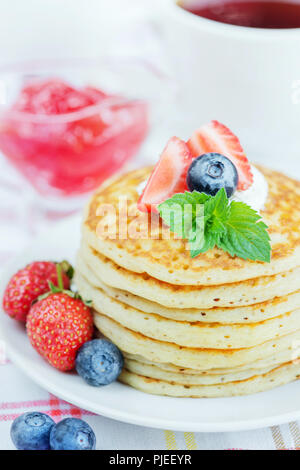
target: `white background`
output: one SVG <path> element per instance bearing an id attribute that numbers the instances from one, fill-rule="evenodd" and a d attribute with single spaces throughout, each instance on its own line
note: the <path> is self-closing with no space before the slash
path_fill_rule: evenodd
<path id="1" fill-rule="evenodd" d="M 0 0 L 0 58 L 2 62 L 48 57 L 93 57 L 115 50 L 118 43 L 118 49 L 140 49 L 140 44 L 133 45 L 128 36 L 128 32 L 133 31 L 145 18 L 153 15 L 164 0 L 133 0 Z M 124 37 L 125 31 L 127 36 L 125 44 L 120 41 L 120 37 Z M 140 38 L 143 42 L 145 35 L 141 33 Z"/>

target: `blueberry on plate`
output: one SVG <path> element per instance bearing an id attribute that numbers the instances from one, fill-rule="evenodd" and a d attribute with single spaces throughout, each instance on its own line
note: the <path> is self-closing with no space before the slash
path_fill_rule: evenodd
<path id="1" fill-rule="evenodd" d="M 11 438 L 16 448 L 20 450 L 49 450 L 50 448 L 49 440 L 50 436 L 50 432 L 55 423 L 54 422 L 51 417 L 43 413 L 37 412 L 28 412 L 21 415 L 14 420 L 10 432 Z"/>
<path id="2" fill-rule="evenodd" d="M 66 418 L 61 421 L 52 427 L 50 434 L 50 446 L 52 450 L 91 450 L 95 449 L 96 443 L 96 438 L 94 433 L 91 427 L 84 421 L 80 419 L 76 418 Z"/>
<path id="3" fill-rule="evenodd" d="M 96 386 L 107 385 L 115 381 L 121 373 L 124 363 L 123 355 L 116 345 L 105 339 L 95 339 L 85 343 L 78 351 L 76 359 L 76 368 L 77 372 L 89 385 Z"/>
<path id="4" fill-rule="evenodd" d="M 202 192 L 214 196 L 221 188 L 225 189 L 228 197 L 232 196 L 238 185 L 238 173 L 234 164 L 226 157 L 218 153 L 207 153 L 196 158 L 189 167 L 187 175 L 187 184 L 190 191 L 194 191 Z"/>

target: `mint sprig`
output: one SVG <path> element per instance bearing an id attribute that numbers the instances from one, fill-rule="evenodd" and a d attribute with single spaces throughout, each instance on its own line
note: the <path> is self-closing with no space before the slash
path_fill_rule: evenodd
<path id="1" fill-rule="evenodd" d="M 226 192 L 223 187 L 214 197 L 209 195 L 195 191 L 176 194 L 158 206 L 159 213 L 165 223 L 169 226 L 171 231 L 175 233 L 180 237 L 189 240 L 191 257 L 195 257 L 202 253 L 212 249 L 216 246 L 234 256 L 255 261 L 270 262 L 271 256 L 271 248 L 267 225 L 261 219 L 260 214 L 243 202 L 229 201 Z"/>

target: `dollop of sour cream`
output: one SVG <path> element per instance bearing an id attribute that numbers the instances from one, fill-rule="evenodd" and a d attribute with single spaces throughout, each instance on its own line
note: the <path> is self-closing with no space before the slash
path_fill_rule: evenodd
<path id="1" fill-rule="evenodd" d="M 251 207 L 255 210 L 259 212 L 263 210 L 267 199 L 268 193 L 268 183 L 263 175 L 255 166 L 251 165 L 251 169 L 253 176 L 253 182 L 251 186 L 246 190 L 242 191 L 237 190 L 230 199 L 236 201 L 243 202 Z M 139 195 L 141 195 L 147 183 L 147 179 L 138 185 L 136 189 Z"/>

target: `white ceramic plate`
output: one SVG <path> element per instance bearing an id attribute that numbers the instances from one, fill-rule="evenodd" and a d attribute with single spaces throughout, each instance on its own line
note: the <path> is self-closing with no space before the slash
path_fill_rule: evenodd
<path id="1" fill-rule="evenodd" d="M 270 391 L 249 396 L 218 399 L 183 399 L 154 396 L 140 392 L 119 383 L 100 388 L 89 387 L 76 373 L 62 373 L 49 366 L 32 348 L 21 325 L 0 312 L 0 326 L 8 347 L 10 357 L 18 367 L 35 382 L 57 396 L 75 405 L 95 413 L 114 419 L 139 425 L 168 429 L 186 431 L 214 432 L 246 430 L 273 425 L 300 419 L 300 381 Z M 73 262 L 79 242 L 80 218 L 72 217 L 39 236 L 31 246 L 8 267 L 1 283 L 1 299 L 4 287 L 12 274 L 28 262 L 39 259 L 48 259 L 59 260 L 65 258 Z"/>

